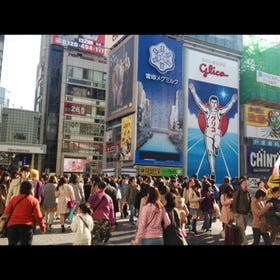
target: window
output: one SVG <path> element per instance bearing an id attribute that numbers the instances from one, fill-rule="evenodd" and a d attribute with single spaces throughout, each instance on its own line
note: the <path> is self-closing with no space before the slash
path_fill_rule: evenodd
<path id="1" fill-rule="evenodd" d="M 97 71 L 93 71 L 93 81 L 98 82 L 103 82 L 103 72 Z"/>
<path id="2" fill-rule="evenodd" d="M 83 70 L 82 68 L 74 67 L 73 70 L 73 78 L 79 79 L 83 79 Z"/>

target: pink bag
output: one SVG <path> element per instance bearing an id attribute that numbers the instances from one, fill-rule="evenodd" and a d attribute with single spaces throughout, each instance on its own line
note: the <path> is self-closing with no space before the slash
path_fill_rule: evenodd
<path id="1" fill-rule="evenodd" d="M 68 201 L 68 208 L 72 208 L 76 205 L 75 201 L 71 200 L 72 201 Z"/>

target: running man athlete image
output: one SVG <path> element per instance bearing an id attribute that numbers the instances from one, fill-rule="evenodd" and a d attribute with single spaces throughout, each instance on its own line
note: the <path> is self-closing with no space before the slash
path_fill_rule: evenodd
<path id="1" fill-rule="evenodd" d="M 222 116 L 226 114 L 232 107 L 237 100 L 237 94 L 233 94 L 229 102 L 223 107 L 219 107 L 219 98 L 215 95 L 211 95 L 209 98 L 209 105 L 203 103 L 197 94 L 196 90 L 193 84 L 191 82 L 189 85 L 190 92 L 191 92 L 195 102 L 204 115 L 206 126 L 204 133 L 204 138 L 206 149 L 208 156 L 208 160 L 211 174 L 210 177 L 215 180 L 215 157 L 218 156 L 220 147 L 222 134 L 221 127 L 221 122 Z"/>

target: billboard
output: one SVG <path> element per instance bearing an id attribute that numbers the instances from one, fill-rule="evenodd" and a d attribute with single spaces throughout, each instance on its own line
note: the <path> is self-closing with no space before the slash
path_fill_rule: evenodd
<path id="1" fill-rule="evenodd" d="M 116 34 L 108 35 L 107 33 L 106 38 L 106 43 L 105 41 L 106 46 L 106 49 L 109 49 L 115 45 L 119 42 L 120 42 L 120 40 L 124 38 L 127 35 L 121 34 Z"/>
<path id="2" fill-rule="evenodd" d="M 251 145 L 247 145 L 247 155 L 246 153 L 247 159 L 247 167 L 246 174 L 258 174 L 256 175 L 265 174 L 263 175 L 271 174 L 274 164 L 279 156 L 279 148 L 277 147 L 255 146 Z"/>
<path id="3" fill-rule="evenodd" d="M 184 54 L 184 60 L 186 72 L 184 78 L 187 107 L 186 114 L 186 129 L 187 133 L 186 142 L 186 168 L 188 176 L 196 173 L 201 176 L 208 174 L 218 182 L 221 183 L 225 175 L 232 177 L 238 176 L 239 131 L 238 108 L 238 72 L 239 74 L 238 62 L 186 48 Z"/>
<path id="4" fill-rule="evenodd" d="M 84 104 L 75 103 L 71 102 L 64 102 L 64 113 L 67 114 L 74 115 L 78 115 L 85 116 L 86 114 L 86 105 Z"/>
<path id="5" fill-rule="evenodd" d="M 245 104 L 245 115 L 244 136 L 247 137 L 257 138 L 269 140 L 280 140 L 280 110 L 276 110 L 276 109 L 248 104 Z"/>
<path id="6" fill-rule="evenodd" d="M 105 35 L 91 35 L 87 34 L 85 35 L 53 35 L 52 38 L 52 44 L 75 49 L 80 51 L 92 53 L 105 56 Z"/>
<path id="7" fill-rule="evenodd" d="M 126 115 L 135 111 L 135 102 L 133 96 L 133 87 L 134 67 L 135 69 L 134 61 L 134 57 L 135 37 L 131 37 L 127 40 L 124 40 L 122 43 L 109 53 L 108 58 L 109 65 L 108 76 L 109 81 L 107 90 L 109 94 L 106 94 L 106 116 L 107 120 L 110 120 Z"/>
<path id="8" fill-rule="evenodd" d="M 133 151 L 134 151 L 133 139 L 135 139 L 134 134 L 134 119 L 132 115 L 122 118 L 121 127 L 121 142 L 120 144 L 121 152 L 123 156 L 123 160 L 125 161 L 134 159 L 134 155 Z"/>
<path id="9" fill-rule="evenodd" d="M 139 35 L 138 66 L 138 75 L 137 80 L 138 91 L 137 95 L 138 99 L 137 104 L 137 145 L 135 155 L 135 163 L 147 165 L 168 166 L 182 167 L 183 163 L 183 130 L 184 114 L 182 88 L 182 42 L 159 35 Z"/>
<path id="10" fill-rule="evenodd" d="M 87 161 L 86 159 L 76 158 L 64 158 L 63 167 L 64 165 L 63 171 L 66 172 L 71 172 L 76 173 L 76 172 L 80 173 L 85 171 L 86 163 L 87 165 Z"/>

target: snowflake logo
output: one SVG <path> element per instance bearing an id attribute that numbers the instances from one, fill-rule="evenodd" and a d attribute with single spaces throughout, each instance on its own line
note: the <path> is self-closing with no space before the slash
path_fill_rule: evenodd
<path id="1" fill-rule="evenodd" d="M 171 71 L 175 68 L 175 62 L 174 64 L 175 58 L 175 53 L 164 44 L 165 43 L 160 42 L 159 44 L 151 46 L 149 49 L 150 55 L 149 62 L 151 66 L 157 69 L 157 71 L 161 73 L 161 74 L 165 74 L 166 72 Z"/>

